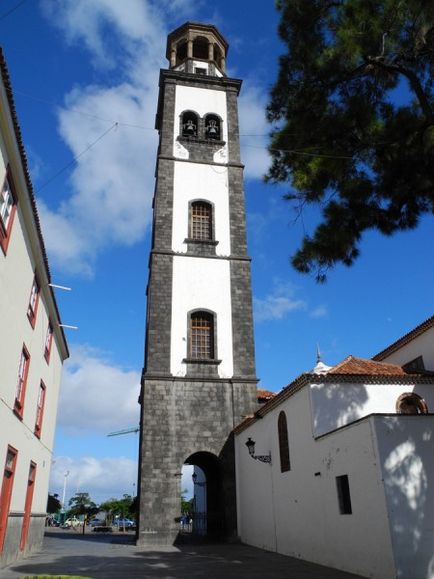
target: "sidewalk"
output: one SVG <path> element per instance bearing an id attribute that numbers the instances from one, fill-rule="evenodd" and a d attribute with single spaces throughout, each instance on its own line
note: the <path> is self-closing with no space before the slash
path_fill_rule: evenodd
<path id="1" fill-rule="evenodd" d="M 17 579 L 26 575 L 47 574 L 73 574 L 98 579 L 195 579 L 357 579 L 358 576 L 247 546 L 238 544 L 190 545 L 175 547 L 146 549 L 138 548 L 133 544 L 133 536 L 117 534 L 111 536 L 95 534 L 81 535 L 60 529 L 51 529 L 46 532 L 43 551 L 0 570 L 0 579 Z"/>

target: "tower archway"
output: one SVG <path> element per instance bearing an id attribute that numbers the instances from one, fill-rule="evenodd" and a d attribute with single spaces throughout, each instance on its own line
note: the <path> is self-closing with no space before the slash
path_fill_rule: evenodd
<path id="1" fill-rule="evenodd" d="M 187 458 L 185 464 L 194 465 L 193 478 L 193 497 L 194 495 L 192 518 L 192 534 L 196 536 L 205 536 L 217 538 L 225 535 L 226 524 L 225 524 L 223 487 L 222 482 L 222 470 L 220 459 L 210 452 L 196 452 Z"/>

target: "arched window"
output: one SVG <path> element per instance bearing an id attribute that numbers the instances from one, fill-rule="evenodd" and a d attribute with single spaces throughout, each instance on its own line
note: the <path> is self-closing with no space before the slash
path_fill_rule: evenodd
<path id="1" fill-rule="evenodd" d="M 281 411 L 278 418 L 278 432 L 279 446 L 280 458 L 281 472 L 286 472 L 290 470 L 290 463 L 289 446 L 287 424 L 286 416 L 284 411 Z"/>
<path id="2" fill-rule="evenodd" d="M 207 359 L 211 360 L 215 358 L 214 345 L 214 317 L 212 313 L 202 311 L 192 312 L 190 319 L 190 330 L 189 357 L 193 359 Z"/>
<path id="3" fill-rule="evenodd" d="M 203 201 L 196 201 L 191 203 L 190 208 L 190 230 L 189 234 L 191 239 L 198 240 L 208 241 L 212 239 L 212 205 Z"/>
<path id="4" fill-rule="evenodd" d="M 210 139 L 221 140 L 221 123 L 220 119 L 217 115 L 213 114 L 208 114 L 205 118 L 205 138 Z"/>
<path id="5" fill-rule="evenodd" d="M 193 44 L 193 58 L 196 58 L 204 60 L 208 60 L 208 47 L 209 43 L 207 38 L 198 36 L 194 39 Z"/>
<path id="6" fill-rule="evenodd" d="M 182 114 L 181 123 L 182 137 L 197 137 L 198 123 L 198 117 L 193 111 L 187 111 Z"/>
<path id="7" fill-rule="evenodd" d="M 396 412 L 399 414 L 428 414 L 428 407 L 424 399 L 415 393 L 402 393 L 399 397 L 396 403 Z"/>

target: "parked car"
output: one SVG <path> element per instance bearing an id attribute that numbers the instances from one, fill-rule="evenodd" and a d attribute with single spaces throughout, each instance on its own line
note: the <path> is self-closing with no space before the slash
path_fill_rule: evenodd
<path id="1" fill-rule="evenodd" d="M 105 524 L 103 520 L 96 518 L 94 518 L 88 521 L 88 525 L 92 526 L 93 527 L 98 526 L 102 526 Z"/>
<path id="2" fill-rule="evenodd" d="M 81 524 L 81 521 L 77 518 L 75 516 L 73 517 L 66 519 L 62 526 L 62 528 L 74 528 Z"/>
<path id="3" fill-rule="evenodd" d="M 135 526 L 135 522 L 130 519 L 124 518 L 116 518 L 113 522 L 113 524 L 119 527 L 123 527 L 128 528 Z"/>

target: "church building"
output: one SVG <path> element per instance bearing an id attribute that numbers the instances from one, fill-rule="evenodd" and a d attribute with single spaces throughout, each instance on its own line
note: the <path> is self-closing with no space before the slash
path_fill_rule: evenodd
<path id="1" fill-rule="evenodd" d="M 152 245 L 149 263 L 145 356 L 141 394 L 140 490 L 139 545 L 172 544 L 179 533 L 181 473 L 184 464 L 194 465 L 203 471 L 206 481 L 206 528 L 209 535 L 227 537 L 236 536 L 235 464 L 232 429 L 257 407 L 250 272 L 250 259 L 247 253 L 242 164 L 240 154 L 237 101 L 242 81 L 226 76 L 227 43 L 215 26 L 188 22 L 168 35 L 167 47 L 168 69 L 161 70 L 156 127 L 159 133 L 154 201 Z"/>

